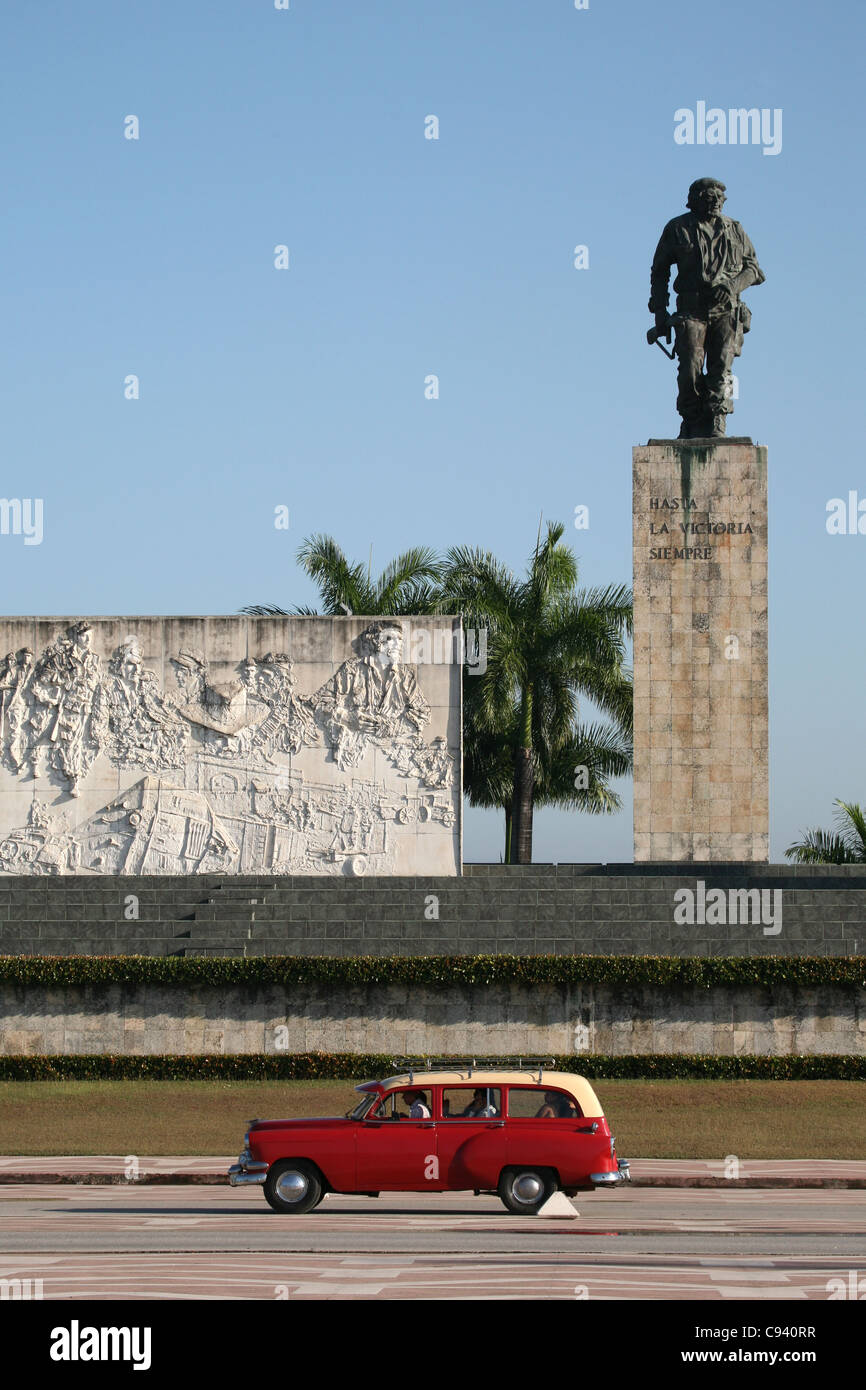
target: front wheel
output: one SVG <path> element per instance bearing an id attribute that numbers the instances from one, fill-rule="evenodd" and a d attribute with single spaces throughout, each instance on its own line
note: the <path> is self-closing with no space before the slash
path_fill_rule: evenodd
<path id="1" fill-rule="evenodd" d="M 320 1175 L 313 1165 L 301 1160 L 280 1161 L 270 1167 L 263 1189 L 265 1198 L 274 1211 L 285 1214 L 302 1214 L 310 1211 L 320 1203 L 324 1195 L 324 1188 Z"/>
<path id="2" fill-rule="evenodd" d="M 509 1211 L 516 1214 L 535 1215 L 557 1189 L 557 1183 L 553 1174 L 547 1168 L 511 1168 L 503 1171 L 497 1190 L 499 1197 Z"/>

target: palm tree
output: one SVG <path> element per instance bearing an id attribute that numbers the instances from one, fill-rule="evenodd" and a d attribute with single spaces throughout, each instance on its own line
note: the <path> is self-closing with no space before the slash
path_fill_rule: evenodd
<path id="1" fill-rule="evenodd" d="M 554 751 L 545 745 L 540 750 L 533 791 L 533 809 L 548 806 L 594 814 L 611 814 L 621 809 L 621 799 L 607 784 L 607 778 L 626 775 L 632 770 L 632 750 L 630 737 L 601 723 L 587 726 L 580 725 Z M 477 679 L 464 680 L 463 721 L 463 790 L 471 806 L 501 810 L 505 819 L 504 863 L 511 862 L 514 761 L 520 708 L 516 703 L 510 720 L 503 727 L 493 730 L 481 727 L 472 693 L 480 686 Z"/>
<path id="2" fill-rule="evenodd" d="M 401 554 L 374 580 L 371 574 L 371 564 L 351 564 L 335 541 L 326 535 L 314 535 L 304 541 L 296 556 L 302 567 L 318 586 L 326 615 L 355 614 L 366 616 L 428 614 L 435 611 L 441 565 L 434 551 L 426 547 L 416 547 Z M 249 605 L 240 611 L 253 616 L 281 616 L 291 611 L 312 616 L 317 610 L 301 607 L 289 610 L 273 605 Z"/>
<path id="3" fill-rule="evenodd" d="M 486 673 L 466 680 L 465 688 L 477 684 L 472 706 L 473 737 L 490 758 L 495 745 L 482 740 L 497 735 L 511 750 L 511 841 L 509 862 L 531 863 L 533 806 L 537 804 L 580 805 L 602 809 L 614 794 L 601 786 L 605 766 L 624 772 L 629 765 L 632 722 L 632 687 L 625 665 L 625 634 L 632 632 L 631 592 L 622 585 L 576 592 L 578 569 L 573 552 L 561 542 L 565 526 L 548 523 L 546 538 L 539 535 L 526 579 L 518 580 L 491 553 L 465 547 L 449 549 L 442 574 L 440 611 L 461 611 L 466 626 L 488 629 Z M 599 739 L 599 730 L 580 730 L 577 723 L 577 695 L 585 695 L 614 720 L 614 732 Z M 501 747 L 489 768 L 492 788 L 479 794 L 501 797 Z M 574 787 L 575 770 L 580 764 L 594 771 L 586 789 Z"/>
<path id="4" fill-rule="evenodd" d="M 541 748 L 535 786 L 534 806 L 550 806 L 596 814 L 614 813 L 621 808 L 621 798 L 607 784 L 607 778 L 626 776 L 633 770 L 633 753 L 631 735 L 621 728 L 599 723 L 577 726 L 573 734 L 555 749 L 553 756 L 547 748 Z"/>
<path id="5" fill-rule="evenodd" d="M 838 799 L 834 804 L 838 809 L 835 817 L 838 829 L 834 832 L 821 829 L 809 830 L 801 842 L 792 844 L 785 852 L 786 857 L 800 863 L 831 864 L 866 863 L 866 814 L 858 803 L 846 803 Z"/>
<path id="6" fill-rule="evenodd" d="M 471 806 L 503 811 L 505 819 L 505 839 L 504 862 L 509 862 L 511 834 L 511 816 L 513 796 L 513 721 L 511 726 L 492 729 L 483 726 L 478 716 L 476 696 L 480 683 L 478 679 L 464 679 L 463 686 L 462 734 L 463 739 L 462 754 L 463 791 Z"/>

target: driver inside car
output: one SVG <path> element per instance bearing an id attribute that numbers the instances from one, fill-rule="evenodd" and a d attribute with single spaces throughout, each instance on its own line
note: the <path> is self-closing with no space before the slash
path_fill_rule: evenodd
<path id="1" fill-rule="evenodd" d="M 408 1118 L 417 1120 L 431 1118 L 431 1111 L 426 1103 L 427 1097 L 424 1091 L 418 1090 L 406 1094 L 405 1101 L 410 1106 Z"/>

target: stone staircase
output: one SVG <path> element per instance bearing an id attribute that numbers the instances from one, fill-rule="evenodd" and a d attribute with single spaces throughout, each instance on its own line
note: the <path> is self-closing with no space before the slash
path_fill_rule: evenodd
<path id="1" fill-rule="evenodd" d="M 0 877 L 0 953 L 177 956 L 475 954 L 479 953 L 720 955 L 779 954 L 862 954 L 866 943 L 866 874 L 860 866 L 782 866 L 548 865 L 511 866 L 467 864 L 462 878 L 186 877 L 107 878 L 74 876 L 59 878 Z M 721 887 L 781 887 L 784 897 L 783 931 L 766 937 L 759 926 L 676 926 L 672 920 L 675 889 L 695 885 L 696 876 Z"/>

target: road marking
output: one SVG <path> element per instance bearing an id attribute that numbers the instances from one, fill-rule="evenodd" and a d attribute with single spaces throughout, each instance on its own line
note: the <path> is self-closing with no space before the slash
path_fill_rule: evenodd
<path id="1" fill-rule="evenodd" d="M 802 1289 L 791 1287 L 781 1291 L 778 1287 L 758 1288 L 754 1286 L 721 1286 L 717 1289 L 721 1297 L 750 1300 L 763 1298 L 772 1299 L 806 1300 L 807 1295 Z"/>
<path id="2" fill-rule="evenodd" d="M 375 1297 L 383 1291 L 383 1284 L 326 1284 L 319 1282 L 313 1283 L 299 1284 L 291 1290 L 290 1297 L 306 1296 L 316 1298 L 327 1296 L 349 1295 L 353 1297 L 360 1297 L 364 1296 Z"/>
<path id="3" fill-rule="evenodd" d="M 709 1266 L 713 1268 L 723 1269 L 727 1266 L 739 1268 L 740 1261 L 738 1257 L 732 1257 L 727 1260 L 722 1256 L 717 1259 L 699 1258 L 697 1263 L 702 1266 Z M 750 1267 L 759 1268 L 775 1268 L 775 1261 L 768 1259 L 762 1259 L 758 1257 L 744 1256 L 748 1261 Z"/>

